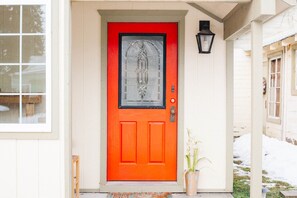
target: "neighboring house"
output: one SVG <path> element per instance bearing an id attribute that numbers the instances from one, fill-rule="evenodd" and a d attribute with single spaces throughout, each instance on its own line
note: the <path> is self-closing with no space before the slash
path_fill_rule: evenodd
<path id="1" fill-rule="evenodd" d="M 296 109 L 297 105 L 296 84 L 296 57 L 297 35 L 297 7 L 295 6 L 274 19 L 274 23 L 271 22 L 265 26 L 267 32 L 273 30 L 270 34 L 267 33 L 266 41 L 264 41 L 263 54 L 264 52 L 263 67 L 263 83 L 265 87 L 263 92 L 264 114 L 263 118 L 264 122 L 263 131 L 266 135 L 297 144 L 297 113 Z M 234 101 L 235 105 L 234 128 L 234 135 L 237 136 L 250 132 L 250 122 L 251 118 L 250 107 L 251 90 L 250 67 L 251 61 L 250 52 L 248 48 L 244 43 L 239 41 L 236 51 L 235 62 L 235 80 Z M 249 37 L 245 36 L 242 41 Z"/>
<path id="2" fill-rule="evenodd" d="M 91 1 L 79 0 L 0 0 L 0 9 L 0 185 L 1 197 L 10 198 L 35 198 L 40 197 L 59 198 L 70 197 L 71 187 L 71 154 L 79 154 L 81 161 L 81 192 L 146 191 L 159 191 L 184 192 L 184 157 L 186 150 L 186 128 L 190 128 L 203 143 L 199 154 L 211 160 L 212 164 L 202 164 L 205 168 L 201 170 L 197 187 L 200 191 L 211 192 L 233 192 L 233 79 L 234 41 L 251 29 L 253 37 L 252 44 L 253 49 L 251 78 L 253 82 L 251 98 L 257 101 L 251 108 L 252 115 L 251 130 L 253 134 L 252 147 L 251 198 L 261 197 L 261 145 L 262 113 L 262 78 L 260 65 L 262 58 L 262 23 L 296 4 L 296 0 L 255 0 L 181 1 L 131 1 L 95 0 Z M 210 54 L 199 54 L 195 35 L 199 32 L 199 21 L 210 21 L 210 30 L 216 34 Z M 200 44 L 203 49 L 211 44 L 204 38 Z"/>

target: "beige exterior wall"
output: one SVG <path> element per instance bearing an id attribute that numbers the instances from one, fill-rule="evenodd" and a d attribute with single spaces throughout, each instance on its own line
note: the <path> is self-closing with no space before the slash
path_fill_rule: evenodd
<path id="1" fill-rule="evenodd" d="M 239 136 L 251 132 L 251 57 L 247 55 L 247 53 L 243 49 L 237 48 L 234 51 L 234 89 L 234 136 Z"/>
<path id="2" fill-rule="evenodd" d="M 99 189 L 100 167 L 100 97 L 100 83 L 101 79 L 100 74 L 101 69 L 100 60 L 100 17 L 97 10 L 123 9 L 140 10 L 189 10 L 185 18 L 185 72 L 184 76 L 185 90 L 185 99 L 184 103 L 185 109 L 184 119 L 185 121 L 184 126 L 191 129 L 198 137 L 203 142 L 201 151 L 201 155 L 205 156 L 211 160 L 212 164 L 204 164 L 203 166 L 208 168 L 202 168 L 198 185 L 199 189 L 210 191 L 224 191 L 226 187 L 226 76 L 226 51 L 225 53 L 226 44 L 223 38 L 223 25 L 219 23 L 185 3 L 130 2 L 126 3 L 122 2 L 72 2 L 72 9 L 72 118 L 73 154 L 79 154 L 81 158 L 81 189 Z M 198 26 L 199 20 L 211 20 L 211 29 L 216 35 L 212 52 L 211 54 L 207 55 L 198 54 L 198 52 L 195 36 L 198 31 Z"/>
<path id="3" fill-rule="evenodd" d="M 285 98 L 286 104 L 284 108 L 285 120 L 284 119 L 285 129 L 284 127 L 285 133 L 285 139 L 288 141 L 293 143 L 297 145 L 297 96 L 292 94 L 291 89 L 292 91 L 292 82 L 291 84 L 292 78 L 292 62 L 293 64 L 292 57 L 292 46 L 287 46 L 286 49 L 286 55 L 285 53 L 286 61 L 285 76 L 286 80 L 285 87 Z"/>

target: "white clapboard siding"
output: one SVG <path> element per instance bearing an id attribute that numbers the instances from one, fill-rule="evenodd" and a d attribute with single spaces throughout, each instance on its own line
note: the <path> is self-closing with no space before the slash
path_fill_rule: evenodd
<path id="1" fill-rule="evenodd" d="M 7 198 L 16 198 L 17 192 L 16 185 L 17 187 L 17 174 L 16 169 L 17 171 L 16 164 L 17 159 L 16 152 L 16 144 L 17 146 L 16 140 L 0 140 L 0 158 L 1 156 L 0 165 L 0 197 Z"/>
<path id="2" fill-rule="evenodd" d="M 38 156 L 39 160 L 38 165 L 39 165 L 38 176 L 39 186 L 38 190 L 39 194 L 38 193 L 38 198 L 56 198 L 60 197 L 60 193 L 62 189 L 61 178 L 63 176 L 63 172 L 61 171 L 61 167 L 62 168 L 60 163 L 61 155 L 60 153 L 61 149 L 60 141 L 56 140 L 39 140 L 38 149 Z"/>
<path id="3" fill-rule="evenodd" d="M 0 140 L 0 154 L 1 158 L 0 165 L 0 197 L 7 198 L 61 198 L 61 174 L 63 174 L 61 165 L 60 154 L 61 149 L 60 144 L 62 143 L 58 140 Z"/>
<path id="4" fill-rule="evenodd" d="M 251 122 L 251 61 L 250 56 L 247 56 L 244 50 L 235 47 L 234 54 L 234 63 L 235 61 L 234 68 L 234 135 L 241 135 L 250 132 Z"/>
<path id="5" fill-rule="evenodd" d="M 17 170 L 16 168 L 17 174 L 17 198 L 38 198 L 38 164 L 38 141 L 36 140 L 29 140 L 25 141 L 21 140 L 17 140 Z"/>

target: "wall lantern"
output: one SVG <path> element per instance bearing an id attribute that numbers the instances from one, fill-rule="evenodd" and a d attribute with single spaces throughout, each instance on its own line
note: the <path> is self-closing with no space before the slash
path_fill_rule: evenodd
<path id="1" fill-rule="evenodd" d="M 199 31 L 200 31 L 196 36 L 199 52 L 199 53 L 203 53 L 207 54 L 211 52 L 211 50 L 213 42 L 215 35 L 214 33 L 210 31 L 210 22 L 208 21 L 199 21 Z"/>

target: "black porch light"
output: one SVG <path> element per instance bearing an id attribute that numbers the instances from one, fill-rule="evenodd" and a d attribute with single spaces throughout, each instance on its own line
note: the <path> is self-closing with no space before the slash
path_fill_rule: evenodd
<path id="1" fill-rule="evenodd" d="M 215 35 L 214 33 L 210 31 L 210 22 L 208 21 L 199 21 L 199 31 L 200 31 L 196 36 L 199 52 L 199 53 L 203 53 L 207 54 L 211 52 L 211 50 L 213 42 Z"/>

